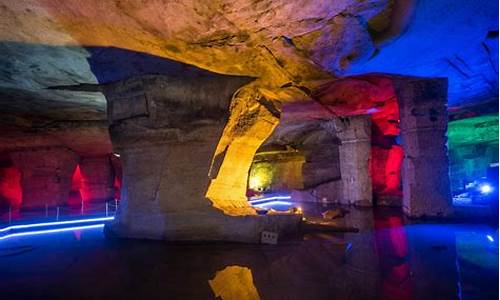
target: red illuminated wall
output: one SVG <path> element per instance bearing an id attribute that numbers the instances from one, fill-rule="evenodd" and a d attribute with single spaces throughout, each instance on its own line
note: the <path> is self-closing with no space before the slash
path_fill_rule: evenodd
<path id="1" fill-rule="evenodd" d="M 372 114 L 372 143 L 370 167 L 372 178 L 372 185 L 375 198 L 386 197 L 402 197 L 401 184 L 401 169 L 404 153 L 402 147 L 396 143 L 396 137 L 400 134 L 399 123 L 399 107 L 395 95 L 386 101 L 384 106 L 379 107 L 379 111 Z"/>
<path id="2" fill-rule="evenodd" d="M 121 188 L 122 184 L 121 175 L 120 177 L 116 176 L 115 175 L 114 184 L 114 199 L 120 199 Z"/>
<path id="3" fill-rule="evenodd" d="M 22 200 L 21 177 L 20 171 L 11 165 L 4 166 L 0 166 L 0 206 L 11 206 L 15 208 L 21 207 Z"/>
<path id="4" fill-rule="evenodd" d="M 113 155 L 111 157 L 111 162 L 115 176 L 114 179 L 114 198 L 119 200 L 120 199 L 120 195 L 122 184 L 122 165 L 120 160 L 117 156 Z"/>
<path id="5" fill-rule="evenodd" d="M 81 190 L 82 184 L 82 179 L 79 166 L 77 166 L 73 175 L 72 182 L 72 184 L 70 194 L 68 200 L 68 204 L 70 205 L 74 205 L 81 204 L 82 200 Z"/>
<path id="6" fill-rule="evenodd" d="M 72 180 L 72 186 L 68 202 L 69 205 L 80 205 L 82 201 L 86 202 L 90 199 L 93 199 L 92 195 L 85 193 L 89 193 L 83 187 L 82 175 L 80 171 L 80 167 L 77 166 L 74 173 Z M 120 199 L 120 192 L 122 183 L 121 166 L 119 159 L 116 158 L 112 160 L 112 162 L 114 177 L 113 185 L 114 189 L 114 199 Z"/>
<path id="7" fill-rule="evenodd" d="M 348 115 L 371 114 L 372 118 L 372 148 L 370 164 L 370 169 L 372 177 L 373 190 L 375 198 L 387 196 L 396 197 L 401 197 L 401 170 L 403 155 L 403 148 L 396 143 L 396 137 L 400 134 L 399 121 L 400 117 L 398 102 L 391 79 L 380 75 L 364 75 L 366 76 L 350 77 L 337 80 L 322 87 L 313 97 L 327 108 L 331 113 L 341 116 Z"/>

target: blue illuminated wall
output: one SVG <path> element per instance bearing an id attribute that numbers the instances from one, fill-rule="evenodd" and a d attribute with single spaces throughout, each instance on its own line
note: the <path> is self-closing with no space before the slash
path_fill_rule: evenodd
<path id="1" fill-rule="evenodd" d="M 498 0 L 419 0 L 408 27 L 400 36 L 384 45 L 380 45 L 380 52 L 367 61 L 360 62 L 352 66 L 347 75 L 359 74 L 371 72 L 378 72 L 428 77 L 447 77 L 449 81 L 449 106 L 468 105 L 476 103 L 498 99 Z"/>

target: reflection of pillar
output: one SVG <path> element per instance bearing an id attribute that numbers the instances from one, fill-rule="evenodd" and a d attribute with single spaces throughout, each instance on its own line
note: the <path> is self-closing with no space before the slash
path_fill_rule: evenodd
<path id="1" fill-rule="evenodd" d="M 410 268 L 408 261 L 409 255 L 408 242 L 404 225 L 403 220 L 401 216 L 376 216 L 374 228 L 375 246 L 382 277 L 382 284 L 381 293 L 379 297 L 383 299 L 393 300 L 409 300 L 413 299 L 413 292 Z"/>
<path id="2" fill-rule="evenodd" d="M 371 132 L 371 125 L 370 116 L 352 116 L 354 117 L 336 118 L 327 125 L 329 130 L 339 138 L 341 142 L 339 149 L 341 178 L 342 182 L 342 191 L 341 204 L 353 204 L 363 206 L 372 206 L 372 191 L 371 178 L 369 172 L 369 161 L 371 146 L 370 142 Z"/>
<path id="3" fill-rule="evenodd" d="M 115 222 L 106 228 L 111 232 L 119 236 L 173 240 L 228 240 L 258 242 L 262 230 L 279 231 L 280 226 L 289 220 L 298 224 L 297 219 L 284 216 L 275 216 L 271 218 L 256 216 L 254 210 L 246 210 L 254 214 L 237 217 L 227 216 L 205 197 L 210 182 L 209 173 L 212 163 L 213 156 L 226 123 L 231 95 L 238 86 L 242 83 L 242 79 L 201 77 L 194 81 L 162 76 L 145 76 L 116 83 L 106 88 L 105 93 L 108 103 L 108 112 L 111 124 L 110 133 L 114 149 L 120 156 L 123 169 L 123 185 L 121 191 L 121 202 Z"/>
<path id="4" fill-rule="evenodd" d="M 251 269 L 235 265 L 225 267 L 223 270 L 217 272 L 213 279 L 209 280 L 209 284 L 216 298 L 219 298 L 223 300 L 233 300 L 237 299 L 244 300 L 260 300 L 259 294 L 254 284 Z"/>
<path id="5" fill-rule="evenodd" d="M 12 152 L 10 156 L 15 166 L 21 171 L 22 177 L 21 183 L 23 200 L 22 204 L 22 208 L 27 208 L 44 207 L 46 203 L 48 206 L 62 205 L 66 204 L 70 192 L 73 173 L 78 162 L 78 157 L 75 153 L 68 149 L 63 147 L 53 147 L 49 148 L 33 148 Z"/>
<path id="6" fill-rule="evenodd" d="M 81 188 L 82 198 L 84 202 L 110 199 L 113 195 L 113 172 L 109 157 L 104 155 L 103 157 L 87 158 L 83 158 L 79 164 L 82 178 L 82 186 Z"/>
<path id="7" fill-rule="evenodd" d="M 403 208 L 405 213 L 411 217 L 434 216 L 442 216 L 449 215 L 451 211 L 451 203 L 448 159 L 446 146 L 447 114 L 446 108 L 447 100 L 447 80 L 440 78 L 429 79 L 425 78 L 398 78 L 393 81 L 400 104 L 401 130 L 401 137 L 404 150 L 404 157 L 402 173 L 403 189 Z"/>

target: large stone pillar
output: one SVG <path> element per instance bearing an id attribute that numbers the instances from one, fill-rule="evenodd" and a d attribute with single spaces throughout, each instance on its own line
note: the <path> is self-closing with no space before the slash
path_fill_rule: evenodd
<path id="1" fill-rule="evenodd" d="M 12 152 L 9 154 L 16 168 L 20 170 L 21 174 L 22 200 L 21 208 L 39 208 L 47 206 L 66 205 L 71 187 L 72 177 L 78 163 L 79 157 L 72 151 L 64 147 L 40 147 L 20 150 Z"/>
<path id="2" fill-rule="evenodd" d="M 371 121 L 370 116 L 360 115 L 361 116 L 343 117 L 336 118 L 325 124 L 325 128 L 333 135 L 340 139 L 339 154 L 341 179 L 342 183 L 342 194 L 339 203 L 349 205 L 368 206 L 372 206 L 372 188 L 371 179 L 369 171 L 369 162 L 371 146 Z"/>
<path id="3" fill-rule="evenodd" d="M 401 134 L 402 144 L 404 151 L 404 156 L 402 172 L 403 194 L 403 210 L 408 216 L 415 217 L 429 216 L 433 217 L 446 216 L 452 212 L 449 177 L 449 165 L 446 146 L 447 114 L 447 80 L 443 78 L 396 78 L 394 82 L 396 93 L 399 101 Z"/>
<path id="4" fill-rule="evenodd" d="M 114 176 L 112 167 L 109 156 L 103 156 L 101 157 L 87 157 L 82 159 L 79 165 L 82 178 L 82 183 L 81 192 L 83 202 L 96 201 L 103 201 L 111 199 L 114 191 L 113 182 Z"/>
<path id="5" fill-rule="evenodd" d="M 198 77 L 192 80 L 162 76 L 144 76 L 119 82 L 106 87 L 104 92 L 108 102 L 108 116 L 111 124 L 110 134 L 115 152 L 120 154 L 123 170 L 123 181 L 119 211 L 114 223 L 107 227 L 108 232 L 117 236 L 128 237 L 173 240 L 223 240 L 247 242 L 258 242 L 262 231 L 267 230 L 280 232 L 288 228 L 296 228 L 301 217 L 297 215 L 260 216 L 248 205 L 241 210 L 247 213 L 237 216 L 225 214 L 224 208 L 209 200 L 206 195 L 210 182 L 209 173 L 213 167 L 212 161 L 228 118 L 231 95 L 243 83 L 243 79 L 222 76 Z M 220 179 L 217 174 L 211 174 L 212 178 Z M 239 176 L 239 174 L 227 174 L 226 176 Z"/>

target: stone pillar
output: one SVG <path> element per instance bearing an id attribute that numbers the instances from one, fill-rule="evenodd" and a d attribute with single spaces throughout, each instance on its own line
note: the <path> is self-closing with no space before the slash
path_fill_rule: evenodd
<path id="1" fill-rule="evenodd" d="M 246 211 L 248 215 L 234 216 L 228 215 L 206 197 L 210 181 L 209 175 L 216 150 L 227 122 L 231 95 L 243 83 L 241 78 L 220 76 L 206 77 L 198 77 L 194 80 L 161 76 L 143 76 L 115 83 L 106 87 L 104 92 L 108 103 L 108 117 L 111 124 L 110 131 L 114 152 L 120 154 L 123 170 L 123 181 L 119 211 L 114 223 L 106 227 L 107 232 L 115 236 L 172 240 L 223 240 L 247 242 L 258 242 L 262 230 L 280 231 L 284 228 L 296 228 L 300 219 L 299 215 L 260 216 L 247 204 Z"/>
<path id="2" fill-rule="evenodd" d="M 340 139 L 341 143 L 339 147 L 340 169 L 342 185 L 342 195 L 339 203 L 349 205 L 372 206 L 372 188 L 371 179 L 369 171 L 369 162 L 371 146 L 371 121 L 370 116 L 361 115 L 363 116 L 342 117 L 336 118 L 332 121 L 325 124 L 325 128 L 334 135 Z"/>
<path id="3" fill-rule="evenodd" d="M 82 178 L 82 186 L 81 191 L 83 202 L 94 201 L 105 201 L 111 199 L 114 191 L 113 184 L 114 175 L 109 156 L 101 156 L 103 157 L 83 158 L 79 165 Z"/>
<path id="4" fill-rule="evenodd" d="M 396 78 L 394 82 L 396 93 L 399 101 L 401 134 L 402 144 L 404 151 L 404 156 L 402 172 L 403 194 L 403 210 L 409 217 L 420 217 L 427 216 L 434 217 L 447 216 L 452 212 L 449 176 L 449 165 L 446 146 L 447 114 L 447 80 L 443 78 Z"/>
<path id="5" fill-rule="evenodd" d="M 71 187 L 72 177 L 79 160 L 78 156 L 72 151 L 63 147 L 40 148 L 33 148 L 12 152 L 9 154 L 16 168 L 20 170 L 21 174 L 22 200 L 21 208 L 44 208 L 46 204 L 50 206 L 66 205 Z"/>

